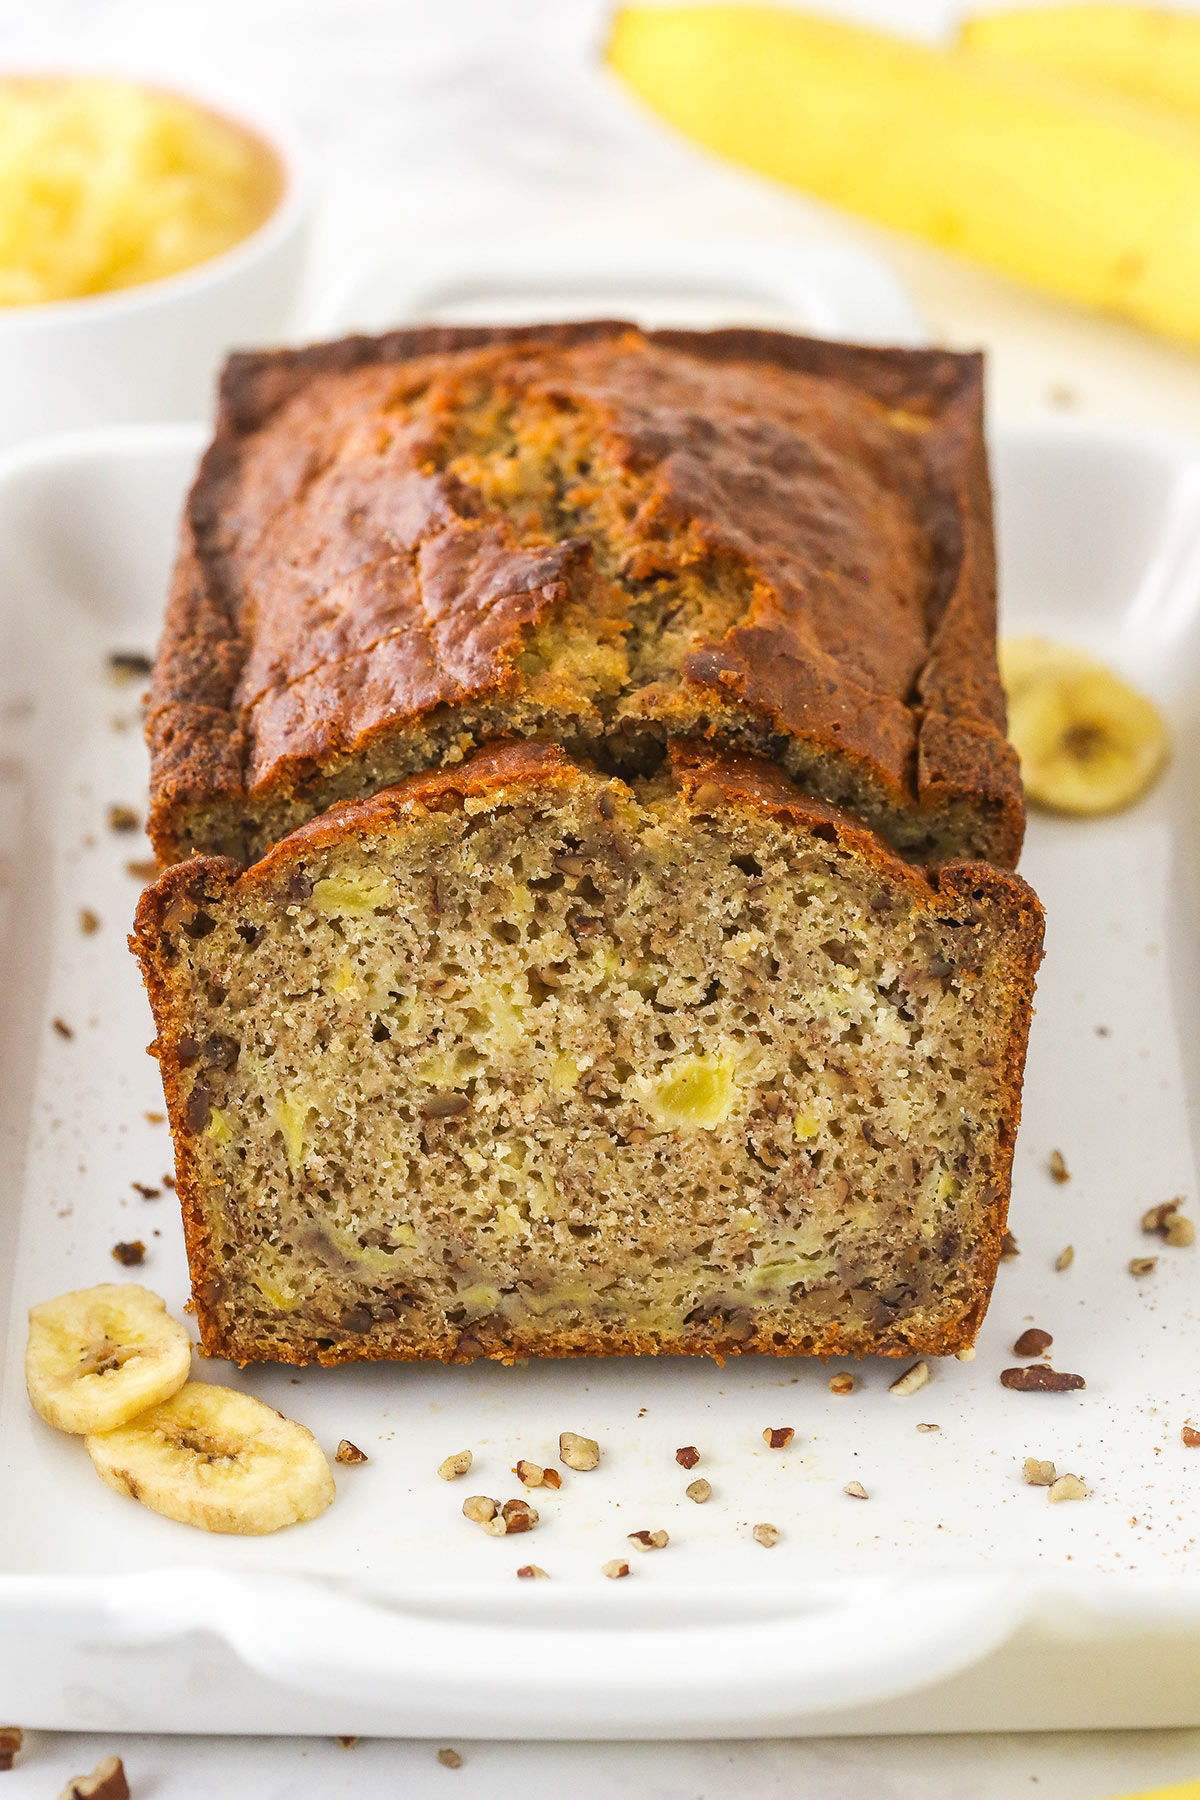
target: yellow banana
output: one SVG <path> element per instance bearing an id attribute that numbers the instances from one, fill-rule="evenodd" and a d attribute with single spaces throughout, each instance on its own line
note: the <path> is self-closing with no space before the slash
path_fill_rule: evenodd
<path id="1" fill-rule="evenodd" d="M 654 109 L 712 149 L 832 202 L 961 254 L 1055 295 L 1118 314 L 1200 345 L 1200 128 L 1174 114 L 1165 118 L 1123 97 L 961 48 L 942 51 L 780 6 L 627 7 L 616 18 L 609 48 L 611 65 Z"/>
<path id="2" fill-rule="evenodd" d="M 1086 3 L 987 13 L 964 23 L 958 41 L 970 51 L 1008 58 L 1074 79 L 1122 92 L 1153 108 L 1169 107 L 1200 122 L 1200 16 L 1158 8 Z"/>

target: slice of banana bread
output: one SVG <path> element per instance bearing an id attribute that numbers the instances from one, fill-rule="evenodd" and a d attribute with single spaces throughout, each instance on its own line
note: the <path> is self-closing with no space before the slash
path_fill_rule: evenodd
<path id="1" fill-rule="evenodd" d="M 993 553 L 979 358 L 945 352 L 862 348 L 765 332 L 649 332 L 603 323 L 488 331 L 438 328 L 233 359 L 224 380 L 217 435 L 190 498 L 148 721 L 154 768 L 150 832 L 164 864 L 199 850 L 247 860 L 339 798 L 366 796 L 410 773 L 457 760 L 494 735 L 541 736 L 623 775 L 654 770 L 669 736 L 687 736 L 769 756 L 813 795 L 849 809 L 916 861 L 973 855 L 1011 867 L 1019 850 L 1024 815 L 995 663 Z"/>
<path id="2" fill-rule="evenodd" d="M 949 1353 L 971 1342 L 988 1300 L 1004 1228 L 1024 1051 L 1041 936 L 1041 908 L 1020 878 L 981 863 L 948 863 L 927 876 L 855 820 L 805 796 L 771 763 L 676 745 L 659 773 L 634 784 L 579 766 L 554 747 L 526 742 L 489 747 L 464 763 L 331 808 L 247 868 L 205 856 L 167 870 L 142 897 L 133 941 L 149 987 L 174 1138 L 198 1321 L 206 1350 L 233 1358 L 293 1361 L 650 1352 Z"/>

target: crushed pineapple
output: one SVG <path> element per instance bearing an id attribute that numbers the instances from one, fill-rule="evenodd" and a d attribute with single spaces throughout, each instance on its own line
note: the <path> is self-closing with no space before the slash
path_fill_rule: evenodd
<path id="1" fill-rule="evenodd" d="M 793 1119 L 793 1133 L 796 1140 L 800 1142 L 807 1142 L 813 1140 L 820 1132 L 820 1120 L 813 1114 L 798 1110 Z"/>
<path id="2" fill-rule="evenodd" d="M 394 904 L 396 895 L 387 882 L 372 882 L 359 875 L 347 873 L 342 875 L 321 878 L 313 885 L 312 904 L 314 909 L 326 916 L 363 917 Z"/>
<path id="3" fill-rule="evenodd" d="M 664 1128 L 713 1129 L 724 1121 L 734 1106 L 737 1096 L 732 1059 L 728 1057 L 691 1055 L 678 1058 L 667 1066 L 663 1074 L 643 1090 L 647 1111 Z"/>
<path id="4" fill-rule="evenodd" d="M 220 1109 L 212 1108 L 205 1134 L 223 1148 L 233 1141 L 234 1133 L 227 1116 Z"/>
<path id="5" fill-rule="evenodd" d="M 574 1090 L 580 1080 L 581 1070 L 575 1058 L 567 1054 L 562 1054 L 555 1061 L 550 1071 L 549 1082 L 552 1091 L 563 1097 Z"/>
<path id="6" fill-rule="evenodd" d="M 295 1173 L 302 1167 L 305 1155 L 307 1122 L 313 1109 L 311 1105 L 294 1094 L 282 1094 L 275 1103 L 274 1116 L 283 1137 L 289 1167 Z"/>

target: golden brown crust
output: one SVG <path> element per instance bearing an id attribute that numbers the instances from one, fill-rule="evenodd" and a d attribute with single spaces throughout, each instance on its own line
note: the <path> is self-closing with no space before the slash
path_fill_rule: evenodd
<path id="1" fill-rule="evenodd" d="M 652 579 L 672 535 L 696 565 L 730 558 L 742 572 L 747 603 L 719 637 L 697 639 L 682 659 L 679 692 L 656 697 L 660 728 L 737 741 L 753 728 L 757 750 L 797 744 L 871 791 L 879 814 L 910 815 L 914 845 L 956 834 L 999 863 L 1015 862 L 1024 820 L 994 659 L 994 580 L 979 359 L 937 351 L 881 351 L 767 332 L 647 333 L 605 321 L 570 326 L 496 330 L 435 328 L 230 360 L 217 433 L 193 491 L 151 698 L 152 836 L 164 861 L 219 838 L 202 821 L 284 797 L 302 810 L 324 771 L 412 734 L 417 724 L 475 704 L 513 711 L 524 692 L 519 659 L 531 633 L 571 603 L 595 609 L 596 551 L 586 535 L 538 543 L 447 467 L 444 452 L 468 393 L 537 388 L 587 409 L 606 457 L 637 483 L 643 500 L 623 553 L 628 580 Z M 636 689 L 620 703 L 622 726 L 650 717 Z M 427 396 L 424 413 L 403 414 L 413 394 Z"/>
<path id="2" fill-rule="evenodd" d="M 366 799 L 342 803 L 298 829 L 247 870 L 230 859 L 199 856 L 167 870 L 141 895 L 130 943 L 142 966 L 159 1034 L 151 1051 L 160 1063 L 177 1159 L 176 1166 L 198 1325 L 205 1352 L 245 1362 L 259 1358 L 328 1364 L 377 1359 L 465 1362 L 483 1356 L 509 1362 L 524 1354 L 557 1357 L 608 1354 L 883 1354 L 949 1354 L 972 1343 L 990 1298 L 1006 1222 L 1026 1044 L 1044 918 L 1036 897 L 1019 876 L 980 863 L 949 863 L 927 872 L 901 859 L 879 837 L 849 815 L 801 793 L 779 769 L 761 759 L 713 751 L 692 742 L 670 746 L 669 767 L 696 813 L 744 808 L 784 819 L 865 859 L 884 882 L 907 891 L 913 907 L 970 921 L 973 907 L 986 900 L 1002 906 L 1012 933 L 1012 950 L 1004 977 L 1012 1030 L 997 1050 L 1002 1125 L 992 1194 L 966 1286 L 967 1302 L 957 1317 L 924 1331 L 910 1320 L 856 1333 L 831 1323 L 824 1333 L 789 1333 L 778 1312 L 767 1321 L 718 1319 L 677 1335 L 585 1325 L 563 1330 L 481 1321 L 416 1341 L 402 1326 L 362 1336 L 322 1337 L 305 1346 L 265 1345 L 254 1337 L 252 1321 L 231 1324 L 219 1311 L 220 1269 L 197 1171 L 178 1044 L 183 1031 L 180 990 L 172 974 L 172 934 L 204 935 L 214 910 L 235 894 L 284 893 L 289 875 L 316 851 L 400 828 L 413 814 L 490 801 L 514 802 L 595 781 L 553 745 L 511 741 L 491 744 L 461 765 L 417 775 Z"/>

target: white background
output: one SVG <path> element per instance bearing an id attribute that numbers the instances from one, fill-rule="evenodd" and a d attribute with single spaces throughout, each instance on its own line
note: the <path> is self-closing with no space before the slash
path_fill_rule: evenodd
<path id="1" fill-rule="evenodd" d="M 0 0 L 0 66 L 100 64 L 168 78 L 268 106 L 297 124 L 316 157 L 321 191 L 308 298 L 315 305 L 355 260 L 377 248 L 420 242 L 427 234 L 563 227 L 590 232 L 797 234 L 848 238 L 883 250 L 910 288 L 938 338 L 991 351 L 993 412 L 1009 419 L 1069 410 L 1081 417 L 1195 430 L 1200 426 L 1200 361 L 1120 326 L 1089 319 L 728 170 L 663 134 L 595 68 L 607 8 L 596 0 Z M 17 1770 L 1 1779 L 0 1800 L 51 1800 L 67 1780 L 113 1749 L 123 1753 L 136 1800 L 363 1795 L 624 1795 L 719 1800 L 781 1795 L 980 1800 L 1029 1794 L 1052 1800 L 1083 1800 L 1200 1775 L 1200 1732 L 1091 1737 L 928 1738 L 759 1744 L 558 1746 L 460 1744 L 461 1769 L 439 1767 L 434 1743 L 362 1743 L 350 1751 L 326 1742 L 31 1738 Z M 856 16 L 930 36 L 945 28 L 956 10 L 935 0 L 857 0 Z"/>

